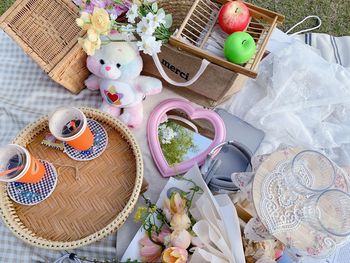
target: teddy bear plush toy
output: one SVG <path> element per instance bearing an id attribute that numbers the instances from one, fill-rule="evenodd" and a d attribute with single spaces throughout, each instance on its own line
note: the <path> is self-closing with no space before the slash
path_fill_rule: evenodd
<path id="1" fill-rule="evenodd" d="M 142 102 L 146 96 L 160 93 L 162 89 L 162 84 L 160 80 L 150 77 L 140 76 L 143 66 L 143 62 L 136 45 L 130 42 L 110 42 L 108 45 L 104 45 L 91 56 L 87 57 L 87 66 L 89 71 L 93 73 L 89 78 L 85 80 L 85 84 L 89 90 L 100 90 L 103 100 L 102 104 L 100 108 L 113 116 L 117 117 L 129 127 L 134 128 L 139 127 L 143 119 L 143 109 Z"/>

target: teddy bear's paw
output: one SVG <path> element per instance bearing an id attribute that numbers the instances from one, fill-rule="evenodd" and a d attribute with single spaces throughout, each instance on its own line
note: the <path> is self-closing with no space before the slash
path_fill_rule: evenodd
<path id="1" fill-rule="evenodd" d="M 131 114 L 127 112 L 124 112 L 123 114 L 119 116 L 119 119 L 130 128 L 136 128 L 140 126 L 142 122 L 142 119 L 138 118 L 138 116 L 134 116 Z"/>
<path id="2" fill-rule="evenodd" d="M 127 112 L 124 112 L 123 114 L 119 116 L 119 118 L 124 124 L 128 125 L 128 123 L 129 123 L 131 119 L 131 115 Z"/>
<path id="3" fill-rule="evenodd" d="M 105 103 L 103 103 L 100 108 L 103 111 L 107 113 L 108 113 L 114 117 L 119 117 L 120 115 L 121 109 L 116 107 L 111 106 Z"/>

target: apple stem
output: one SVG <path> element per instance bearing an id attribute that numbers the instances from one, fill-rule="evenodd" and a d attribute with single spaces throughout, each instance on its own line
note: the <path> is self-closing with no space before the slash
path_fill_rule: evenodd
<path id="1" fill-rule="evenodd" d="M 247 40 L 243 40 L 242 43 L 243 46 L 244 44 L 246 41 Z"/>
<path id="2" fill-rule="evenodd" d="M 239 9 L 238 6 L 235 11 L 235 13 L 238 13 Z"/>

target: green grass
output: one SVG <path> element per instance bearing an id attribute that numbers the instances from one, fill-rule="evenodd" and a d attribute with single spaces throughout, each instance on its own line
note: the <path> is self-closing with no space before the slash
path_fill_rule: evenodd
<path id="1" fill-rule="evenodd" d="M 320 32 L 338 36 L 346 35 L 350 35 L 349 19 L 350 17 L 350 0 L 247 0 L 247 1 L 259 6 L 278 12 L 286 16 L 285 22 L 281 29 L 285 31 L 308 15 L 318 15 L 322 20 L 322 24 L 321 28 L 314 32 Z M 305 29 L 307 25 L 313 27 L 317 23 L 314 21 L 299 27 L 299 29 Z"/>
<path id="2" fill-rule="evenodd" d="M 309 15 L 317 15 L 322 19 L 323 23 L 320 29 L 316 31 L 330 34 L 338 36 L 346 35 L 350 35 L 349 17 L 350 17 L 350 0 L 247 0 L 247 1 L 257 5 L 280 13 L 286 16 L 285 24 L 281 28 L 282 30 L 286 30 L 305 17 Z M 0 0 L 0 15 L 15 1 L 13 0 Z M 308 25 L 312 26 L 314 25 L 311 21 Z"/>
<path id="3" fill-rule="evenodd" d="M 14 1 L 15 0 L 0 0 L 0 15 L 6 11 L 11 5 Z"/>

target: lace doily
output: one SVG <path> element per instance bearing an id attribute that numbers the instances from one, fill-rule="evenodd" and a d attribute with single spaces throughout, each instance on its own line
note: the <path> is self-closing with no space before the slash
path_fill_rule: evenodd
<path id="1" fill-rule="evenodd" d="M 253 198 L 257 213 L 261 221 L 272 235 L 286 245 L 286 247 L 294 253 L 300 256 L 309 256 L 319 258 L 324 258 L 330 256 L 335 250 L 340 245 L 348 240 L 348 238 L 331 236 L 325 233 L 316 230 L 305 221 L 303 221 L 302 208 L 303 201 L 307 197 L 294 191 L 288 187 L 288 183 L 285 179 L 286 170 L 289 162 L 300 150 L 293 148 L 274 153 L 261 164 L 256 173 L 253 184 Z M 335 182 L 332 188 L 339 189 L 346 192 L 350 190 L 349 176 L 344 170 L 336 166 L 336 177 Z M 303 178 L 312 181 L 312 178 L 303 173 L 307 177 Z"/>
<path id="2" fill-rule="evenodd" d="M 262 186 L 262 198 L 260 204 L 260 208 L 262 212 L 263 219 L 270 233 L 274 234 L 278 232 L 294 229 L 298 227 L 302 218 L 301 210 L 302 212 L 302 205 L 306 197 L 291 190 L 287 183 L 285 175 L 287 172 L 286 170 L 289 164 L 289 160 L 278 163 L 274 171 L 267 175 Z"/>

